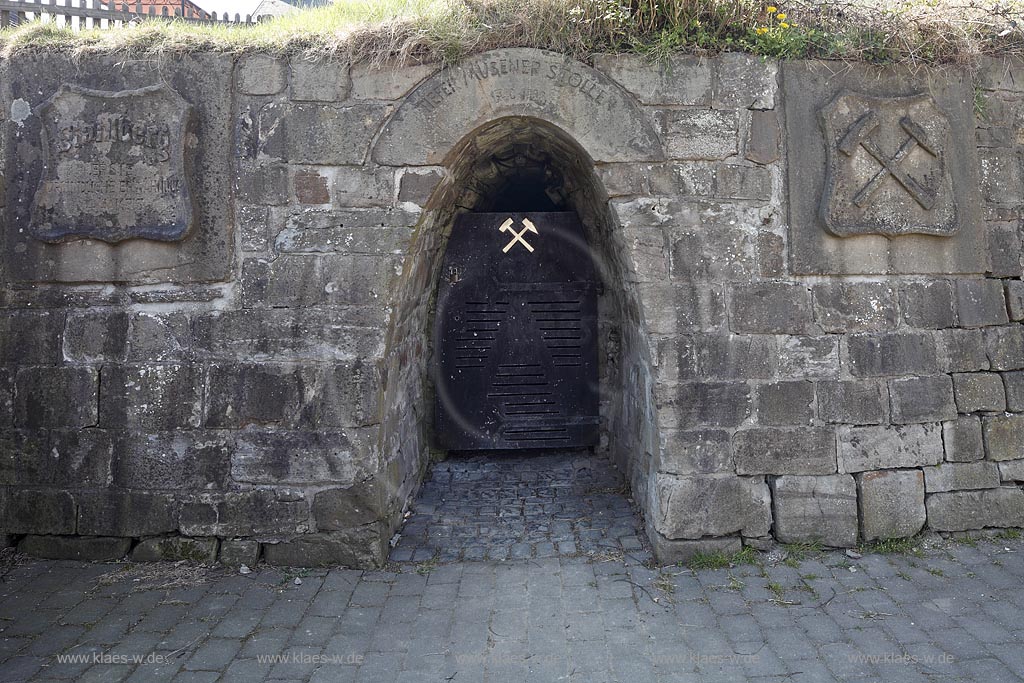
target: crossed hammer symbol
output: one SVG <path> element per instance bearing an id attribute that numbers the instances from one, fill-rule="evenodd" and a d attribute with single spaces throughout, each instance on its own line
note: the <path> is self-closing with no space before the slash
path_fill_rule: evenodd
<path id="1" fill-rule="evenodd" d="M 521 243 L 528 251 L 532 253 L 534 249 L 523 237 L 528 231 L 538 235 L 539 233 L 534 224 L 527 218 L 522 219 L 522 223 L 524 227 L 521 231 L 517 232 L 512 228 L 514 221 L 510 216 L 500 227 L 500 232 L 509 232 L 513 235 L 513 239 L 502 249 L 503 253 L 507 253 L 517 242 Z"/>
<path id="2" fill-rule="evenodd" d="M 938 157 L 938 150 L 930 142 L 924 129 L 906 116 L 900 118 L 900 126 L 909 136 L 892 157 L 888 157 L 877 148 L 869 136 L 880 124 L 875 112 L 868 111 L 852 124 L 837 147 L 848 156 L 852 156 L 858 147 L 863 147 L 882 167 L 857 193 L 853 199 L 855 205 L 862 208 L 868 203 L 872 196 L 886 178 L 891 175 L 925 210 L 929 210 L 935 205 L 936 195 L 901 169 L 900 163 L 918 146 L 933 156 Z"/>

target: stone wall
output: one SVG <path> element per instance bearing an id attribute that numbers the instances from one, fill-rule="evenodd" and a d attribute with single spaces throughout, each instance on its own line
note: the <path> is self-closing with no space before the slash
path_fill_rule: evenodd
<path id="1" fill-rule="evenodd" d="M 545 51 L 516 49 L 484 53 L 446 71 L 431 65 L 374 69 L 337 62 L 198 55 L 167 63 L 28 55 L 0 63 L 5 234 L 0 307 L 0 538 L 40 555 L 220 558 L 225 561 L 378 566 L 431 457 L 433 298 L 452 217 L 481 207 L 503 172 L 494 160 L 524 155 L 561 179 L 553 191 L 582 217 L 601 272 L 602 445 L 626 471 L 656 552 L 666 561 L 778 539 L 841 546 L 916 533 L 1024 525 L 1024 291 L 1021 244 L 1024 203 L 1024 64 L 991 60 L 974 70 L 929 72 L 768 61 L 732 54 L 710 59 L 676 57 L 655 66 L 633 56 L 596 56 L 591 67 Z"/>

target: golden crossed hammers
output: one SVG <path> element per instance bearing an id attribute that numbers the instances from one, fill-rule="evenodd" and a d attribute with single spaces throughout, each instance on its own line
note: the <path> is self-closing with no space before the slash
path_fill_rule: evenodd
<path id="1" fill-rule="evenodd" d="M 522 236 L 528 232 L 539 234 L 534 224 L 528 219 L 522 219 L 523 229 L 517 233 L 512 227 L 515 223 L 510 216 L 500 227 L 500 232 L 509 232 L 513 235 L 513 239 L 502 249 L 503 253 L 507 253 L 518 241 L 531 253 L 535 250 Z"/>

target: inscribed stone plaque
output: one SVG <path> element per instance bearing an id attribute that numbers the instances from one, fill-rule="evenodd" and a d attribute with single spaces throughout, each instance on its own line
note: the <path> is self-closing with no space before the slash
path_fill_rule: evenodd
<path id="1" fill-rule="evenodd" d="M 186 151 L 193 108 L 167 85 L 112 92 L 64 85 L 40 109 L 45 166 L 32 207 L 29 232 L 41 241 L 57 242 L 75 238 L 90 238 L 112 243 L 134 238 L 168 241 L 182 240 L 194 221 Z"/>
<path id="2" fill-rule="evenodd" d="M 977 153 L 974 144 L 973 85 L 967 72 L 950 69 L 914 72 L 903 66 L 837 65 L 829 62 L 795 61 L 782 64 L 786 133 L 791 271 L 797 274 L 846 274 L 983 273 L 987 268 L 986 238 L 981 219 Z"/>

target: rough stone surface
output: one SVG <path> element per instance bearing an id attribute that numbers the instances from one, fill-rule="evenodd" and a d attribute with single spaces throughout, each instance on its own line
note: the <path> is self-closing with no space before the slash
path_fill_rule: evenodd
<path id="1" fill-rule="evenodd" d="M 930 424 L 920 425 L 888 426 L 840 427 L 838 431 L 838 457 L 839 471 L 851 473 L 886 468 L 914 467 L 939 464 L 943 459 L 942 429 L 938 426 Z"/>
<path id="2" fill-rule="evenodd" d="M 706 536 L 724 536 L 739 532 L 754 537 L 766 535 L 771 526 L 771 495 L 762 477 L 737 477 L 730 475 L 708 475 L 683 477 L 659 475 L 654 483 L 656 500 L 655 505 L 657 512 L 652 523 L 657 532 L 669 539 L 699 539 Z"/>
<path id="3" fill-rule="evenodd" d="M 18 551 L 36 558 L 88 561 L 113 561 L 120 560 L 126 556 L 131 545 L 130 539 L 122 538 L 95 536 L 51 536 L 29 535 L 24 537 L 18 545 Z"/>
<path id="4" fill-rule="evenodd" d="M 226 539 L 220 542 L 218 561 L 222 564 L 229 567 L 237 567 L 244 565 L 251 567 L 255 566 L 260 554 L 260 547 L 257 541 L 243 539 Z"/>
<path id="5" fill-rule="evenodd" d="M 957 410 L 961 413 L 988 412 L 1001 412 L 1006 410 L 1006 394 L 1002 379 L 998 373 L 962 373 L 953 375 L 954 388 Z"/>
<path id="6" fill-rule="evenodd" d="M 956 284 L 957 313 L 959 325 L 963 327 L 975 327 L 1004 324 L 1008 322 L 1006 301 L 1004 294 L 1002 280 L 959 280 Z"/>
<path id="7" fill-rule="evenodd" d="M 1000 472 L 996 463 L 988 461 L 980 461 L 965 463 L 946 463 L 935 466 L 922 468 L 925 475 L 926 492 L 930 493 L 947 491 L 991 488 L 998 487 L 1000 482 Z"/>
<path id="8" fill-rule="evenodd" d="M 1004 415 L 1000 416 L 985 416 L 982 421 L 986 455 L 989 460 L 1000 461 L 1024 458 L 1024 415 Z"/>
<path id="9" fill-rule="evenodd" d="M 283 90 L 287 82 L 287 65 L 283 60 L 265 55 L 254 55 L 244 58 L 236 69 L 236 84 L 240 93 L 251 95 L 273 95 Z"/>
<path id="10" fill-rule="evenodd" d="M 773 516 L 777 540 L 786 543 L 818 543 L 834 547 L 851 547 L 857 544 L 858 530 L 857 491 L 853 475 L 838 475 L 824 476 L 782 476 L 772 480 Z"/>
<path id="11" fill-rule="evenodd" d="M 991 527 L 1024 527 L 1024 491 L 1015 486 L 1003 486 L 998 488 L 974 491 L 960 491 L 928 495 L 927 502 L 929 527 L 938 531 L 961 531 Z"/>
<path id="12" fill-rule="evenodd" d="M 862 381 L 825 381 L 817 383 L 818 408 L 821 419 L 831 423 L 843 423 L 859 425 L 880 424 L 887 421 L 889 413 L 889 404 L 886 385 L 882 382 L 870 380 Z"/>
<path id="13" fill-rule="evenodd" d="M 970 462 L 983 459 L 985 454 L 981 421 L 978 417 L 961 417 L 954 421 L 943 423 L 943 441 L 945 452 L 945 459 L 950 462 Z"/>
<path id="14" fill-rule="evenodd" d="M 736 433 L 733 442 L 737 474 L 830 474 L 836 472 L 836 438 L 834 429 L 825 427 L 784 429 L 767 427 L 744 430 Z"/>
<path id="15" fill-rule="evenodd" d="M 176 561 L 184 560 L 197 564 L 212 564 L 217 558 L 218 543 L 216 539 L 212 539 L 173 537 L 144 539 L 132 549 L 131 556 L 132 561 L 141 562 Z"/>
<path id="16" fill-rule="evenodd" d="M 957 414 L 957 408 L 954 404 L 953 384 L 948 376 L 941 375 L 933 377 L 920 377 L 892 380 L 889 384 L 889 389 L 892 412 L 892 421 L 897 424 L 932 422 L 953 419 Z"/>
<path id="17" fill-rule="evenodd" d="M 861 533 L 864 541 L 915 536 L 920 531 L 926 520 L 924 476 L 920 470 L 883 470 L 864 472 L 856 476 L 860 505 Z"/>

